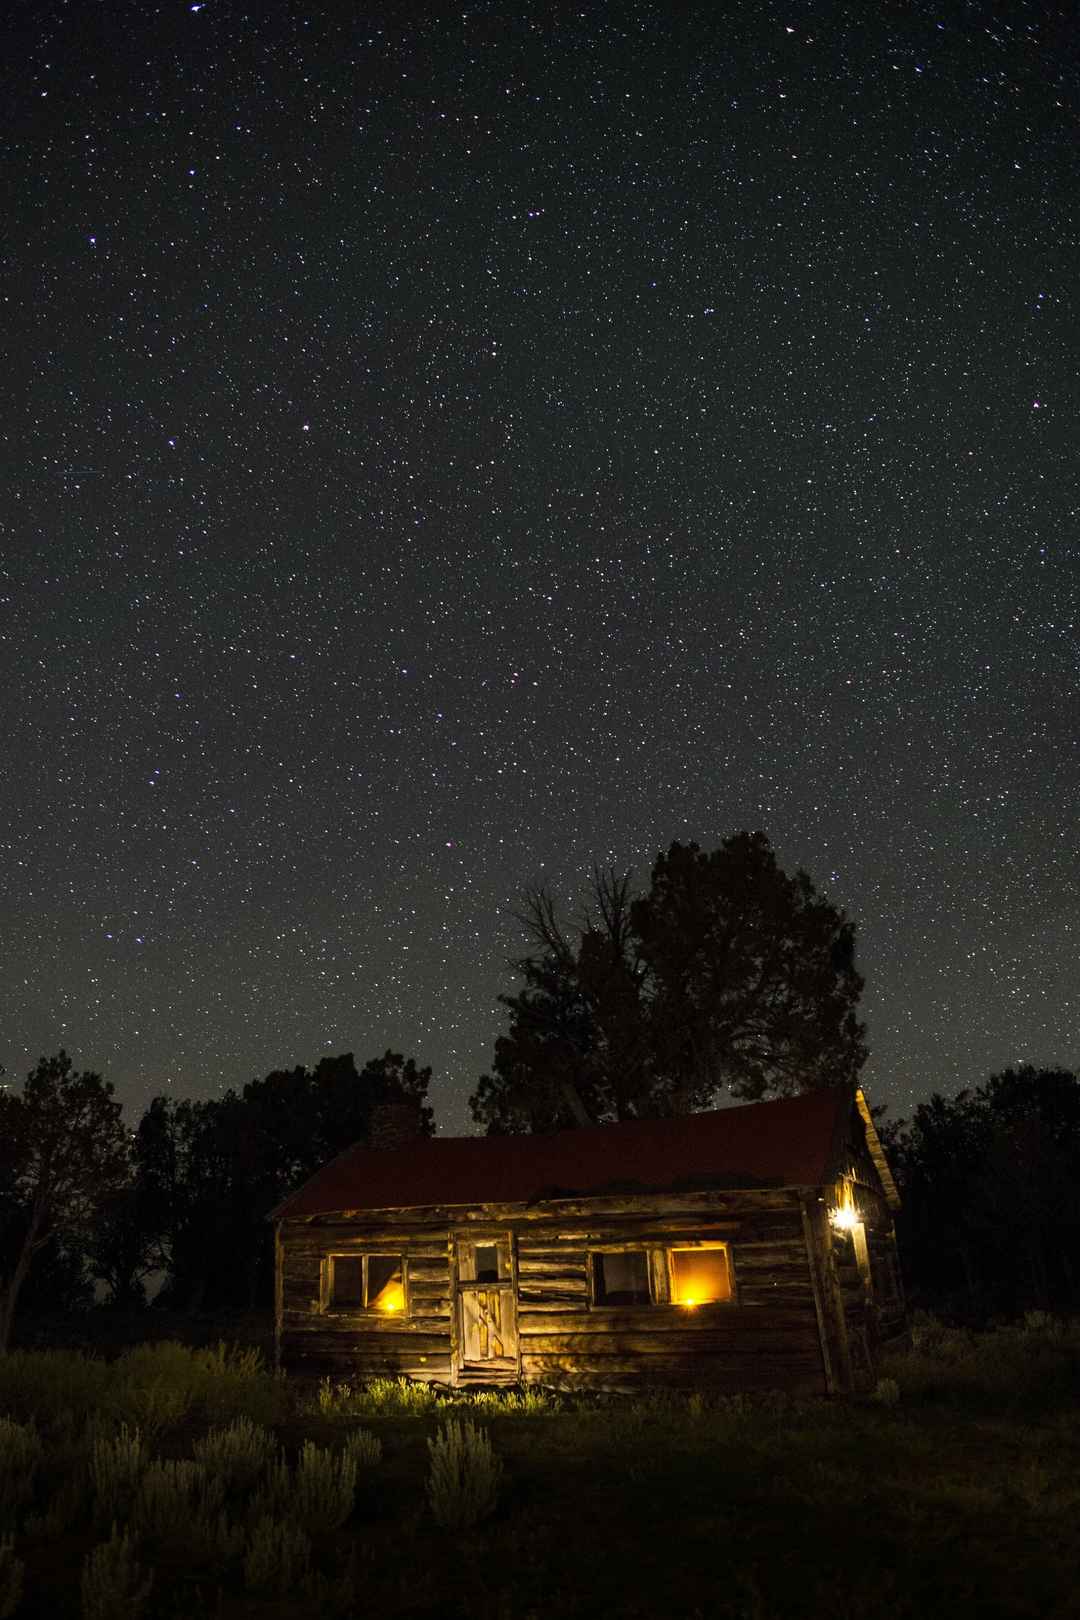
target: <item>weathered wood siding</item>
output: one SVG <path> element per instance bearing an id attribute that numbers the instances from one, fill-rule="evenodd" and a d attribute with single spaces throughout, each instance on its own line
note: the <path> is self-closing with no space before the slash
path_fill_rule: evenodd
<path id="1" fill-rule="evenodd" d="M 855 1161 L 848 1180 L 863 1227 L 860 1236 L 827 1226 L 823 1240 L 827 1250 L 826 1291 L 832 1293 L 834 1310 L 840 1313 L 839 1337 L 844 1343 L 840 1349 L 850 1365 L 850 1387 L 863 1391 L 873 1388 L 878 1375 L 878 1363 L 883 1345 L 902 1338 L 908 1329 L 892 1215 L 867 1152 L 864 1162 Z M 829 1192 L 828 1207 L 835 1207 L 843 1202 L 843 1186 L 839 1183 Z M 864 1264 L 860 1264 L 860 1239 L 863 1246 Z"/>
<path id="2" fill-rule="evenodd" d="M 792 1197 L 787 1208 L 746 1209 L 729 1197 L 725 1207 L 678 1208 L 657 1200 L 645 1211 L 638 1200 L 625 1210 L 608 1210 L 583 1224 L 560 1221 L 533 1225 L 518 1235 L 519 1323 L 523 1376 L 526 1380 L 573 1387 L 633 1387 L 643 1383 L 702 1386 L 731 1391 L 776 1387 L 822 1393 L 825 1385 L 812 1282 L 797 1201 Z M 691 1308 L 667 1303 L 611 1308 L 591 1304 L 588 1253 L 619 1246 L 646 1248 L 656 1268 L 668 1248 L 698 1242 L 728 1243 L 734 1286 L 733 1300 Z M 654 1294 L 663 1282 L 654 1275 Z"/>
<path id="3" fill-rule="evenodd" d="M 282 1297 L 280 1361 L 285 1370 L 312 1377 L 357 1378 L 389 1374 L 448 1383 L 451 1351 L 451 1293 L 448 1233 L 445 1229 L 338 1221 L 282 1222 Z M 397 1314 L 323 1309 L 322 1269 L 329 1255 L 359 1255 L 366 1252 L 404 1256 L 407 1311 Z"/>
<path id="4" fill-rule="evenodd" d="M 726 1392 L 774 1388 L 815 1395 L 835 1386 L 825 1369 L 828 1354 L 816 1268 L 807 1247 L 802 1201 L 795 1191 L 755 1191 L 557 1200 L 539 1206 L 358 1212 L 356 1217 L 284 1221 L 281 1232 L 281 1361 L 286 1370 L 306 1376 L 369 1376 L 387 1372 L 446 1383 L 455 1376 L 454 1234 L 501 1231 L 511 1234 L 516 1272 L 517 1344 L 523 1381 L 578 1388 L 632 1388 L 646 1385 L 707 1387 Z M 402 1316 L 326 1310 L 321 1270 L 328 1255 L 366 1252 L 404 1255 L 408 1310 Z M 726 1243 L 734 1282 L 732 1300 L 691 1308 L 666 1302 L 666 1250 L 698 1243 Z M 626 1247 L 649 1254 L 655 1304 L 607 1308 L 592 1303 L 589 1254 Z"/>

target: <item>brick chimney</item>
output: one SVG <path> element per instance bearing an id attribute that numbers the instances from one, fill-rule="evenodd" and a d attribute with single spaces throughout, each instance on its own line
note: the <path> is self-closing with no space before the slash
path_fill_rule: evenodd
<path id="1" fill-rule="evenodd" d="M 372 1150 L 389 1151 L 406 1147 L 420 1136 L 421 1116 L 419 1106 L 409 1101 L 377 1103 L 372 1110 L 369 1133 L 369 1145 Z"/>

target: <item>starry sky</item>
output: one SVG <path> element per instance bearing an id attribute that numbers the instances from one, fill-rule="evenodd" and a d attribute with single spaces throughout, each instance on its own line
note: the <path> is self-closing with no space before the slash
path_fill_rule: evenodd
<path id="1" fill-rule="evenodd" d="M 870 1047 L 866 1090 L 897 1113 L 1018 1061 L 1080 1066 L 1078 519 L 1080 512 L 1080 62 L 1072 7 L 1004 1 L 463 6 L 15 1 L 5 12 L 0 180 L 0 1060 L 14 1078 L 61 1045 L 114 1081 L 133 1118 L 156 1092 L 206 1098 L 281 1066 L 395 1048 L 431 1064 L 439 1129 L 468 1130 L 467 1095 L 490 1058 L 523 887 L 544 880 L 572 907 L 594 861 L 645 874 L 659 848 L 757 827 L 857 921 Z"/>

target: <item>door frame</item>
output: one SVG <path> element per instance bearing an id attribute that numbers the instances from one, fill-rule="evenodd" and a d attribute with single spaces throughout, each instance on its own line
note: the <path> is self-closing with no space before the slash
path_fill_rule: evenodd
<path id="1" fill-rule="evenodd" d="M 518 1321 L 518 1276 L 516 1244 L 512 1233 L 504 1227 L 494 1229 L 453 1229 L 450 1236 L 452 1297 L 451 1302 L 451 1383 L 456 1386 L 465 1383 L 516 1383 L 520 1380 L 521 1357 Z M 513 1354 L 484 1361 L 467 1361 L 465 1357 L 465 1327 L 463 1315 L 464 1294 L 481 1289 L 487 1291 L 498 1290 L 503 1296 L 504 1323 L 513 1333 Z M 477 1282 L 468 1276 L 462 1277 L 462 1262 L 468 1249 L 492 1244 L 504 1245 L 508 1263 L 506 1277 L 496 1282 Z"/>

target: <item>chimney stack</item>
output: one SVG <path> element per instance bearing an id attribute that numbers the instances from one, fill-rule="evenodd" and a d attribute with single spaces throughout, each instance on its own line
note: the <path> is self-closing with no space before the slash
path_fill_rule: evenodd
<path id="1" fill-rule="evenodd" d="M 421 1117 L 419 1107 L 410 1101 L 395 1101 L 376 1104 L 372 1110 L 369 1133 L 369 1145 L 372 1150 L 390 1151 L 408 1146 L 420 1136 Z"/>

